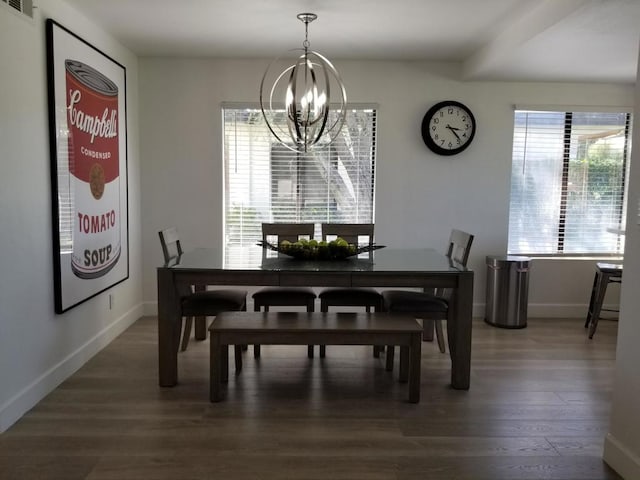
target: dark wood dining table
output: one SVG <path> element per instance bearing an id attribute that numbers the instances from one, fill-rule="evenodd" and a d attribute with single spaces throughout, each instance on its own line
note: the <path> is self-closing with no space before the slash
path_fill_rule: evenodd
<path id="1" fill-rule="evenodd" d="M 226 258 L 222 249 L 202 248 L 189 251 L 157 269 L 159 384 L 164 387 L 175 386 L 178 382 L 178 347 L 180 339 L 181 319 L 179 287 L 191 285 L 230 286 L 279 286 L 413 288 L 425 289 L 446 288 L 453 290 L 450 305 L 453 320 L 447 323 L 451 364 L 451 386 L 455 389 L 470 389 L 473 286 L 473 272 L 433 249 L 380 248 L 364 258 L 354 257 L 345 260 L 325 261 L 300 260 L 280 257 L 265 257 L 261 248 L 256 246 L 246 248 Z"/>

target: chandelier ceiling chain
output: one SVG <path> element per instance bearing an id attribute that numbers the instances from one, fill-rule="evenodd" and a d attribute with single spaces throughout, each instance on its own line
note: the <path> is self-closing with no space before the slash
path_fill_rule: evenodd
<path id="1" fill-rule="evenodd" d="M 325 146 L 335 141 L 345 121 L 346 115 L 346 91 L 339 74 L 331 62 L 322 55 L 309 49 L 308 25 L 318 17 L 312 13 L 301 13 L 296 16 L 305 24 L 305 37 L 302 49 L 293 49 L 301 53 L 294 63 L 278 73 L 275 67 L 282 57 L 276 58 L 269 66 L 263 76 L 260 87 L 260 106 L 268 128 L 278 141 L 291 150 L 305 152 L 312 148 Z M 338 93 L 338 101 L 331 105 L 331 90 Z M 271 85 L 267 95 L 265 91 L 265 85 Z M 282 119 L 282 103 L 284 103 L 284 123 Z"/>
<path id="2" fill-rule="evenodd" d="M 302 13 L 297 15 L 297 18 L 302 21 L 305 25 L 305 39 L 302 46 L 306 49 L 310 48 L 310 43 L 308 39 L 308 25 L 312 22 L 317 19 L 317 15 L 312 13 Z"/>

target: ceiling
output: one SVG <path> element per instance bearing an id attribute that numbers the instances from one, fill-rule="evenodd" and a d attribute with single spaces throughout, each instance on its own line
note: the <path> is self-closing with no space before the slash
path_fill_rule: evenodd
<path id="1" fill-rule="evenodd" d="M 494 80 L 577 81 L 635 83 L 640 41 L 640 0 L 210 0 L 66 0 L 78 10 L 103 27 L 139 56 L 232 57 L 236 58 L 275 57 L 287 50 L 301 47 L 304 36 L 304 26 L 295 16 L 302 12 L 314 12 L 319 18 L 308 27 L 311 47 L 333 60 L 347 59 L 455 62 L 460 65 L 462 78 L 469 80 Z"/>

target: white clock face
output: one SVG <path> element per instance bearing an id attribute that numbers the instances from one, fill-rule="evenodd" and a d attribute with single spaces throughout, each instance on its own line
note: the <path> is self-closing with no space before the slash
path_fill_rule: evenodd
<path id="1" fill-rule="evenodd" d="M 474 120 L 467 110 L 459 106 L 453 105 L 448 105 L 440 108 L 432 115 L 428 125 L 430 138 L 433 140 L 434 144 L 442 149 L 451 151 L 458 150 L 466 144 L 472 139 L 474 130 Z"/>
<path id="2" fill-rule="evenodd" d="M 475 119 L 469 108 L 459 102 L 451 100 L 446 100 L 433 105 L 424 116 L 422 124 L 422 137 L 428 148 L 439 155 L 451 156 L 464 151 L 471 143 L 476 131 Z"/>

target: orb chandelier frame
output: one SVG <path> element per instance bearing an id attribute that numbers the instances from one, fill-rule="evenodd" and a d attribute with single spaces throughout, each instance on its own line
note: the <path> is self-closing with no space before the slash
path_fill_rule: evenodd
<path id="1" fill-rule="evenodd" d="M 330 61 L 318 52 L 311 50 L 308 38 L 308 27 L 318 16 L 312 13 L 301 13 L 296 17 L 305 24 L 305 38 L 302 48 L 293 49 L 289 52 L 301 52 L 294 62 L 280 71 L 277 67 L 284 55 L 273 60 L 264 73 L 260 86 L 260 107 L 268 128 L 278 141 L 290 150 L 301 152 L 306 152 L 311 149 L 327 146 L 335 141 L 346 119 L 347 109 L 346 91 L 339 73 Z M 284 103 L 285 122 L 277 121 L 282 115 L 282 104 Z M 337 100 L 330 96 L 337 91 Z"/>

